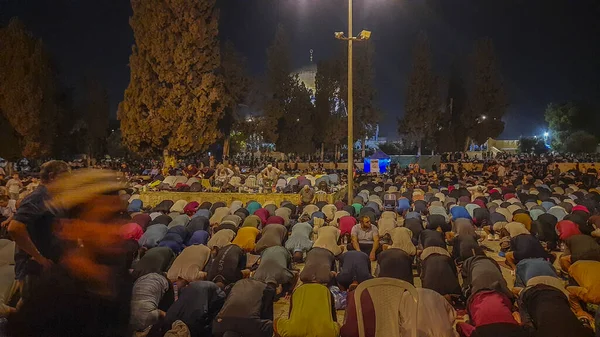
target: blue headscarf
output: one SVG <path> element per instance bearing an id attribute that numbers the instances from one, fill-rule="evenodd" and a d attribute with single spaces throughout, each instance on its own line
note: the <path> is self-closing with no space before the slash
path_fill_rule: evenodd
<path id="1" fill-rule="evenodd" d="M 196 218 L 197 217 L 202 216 L 208 219 L 210 219 L 211 215 L 210 211 L 207 209 L 198 209 L 196 213 L 192 216 L 192 218 Z"/>
<path id="2" fill-rule="evenodd" d="M 139 199 L 134 199 L 128 206 L 127 211 L 130 212 L 140 212 L 140 211 L 143 206 L 143 202 Z"/>
<path id="3" fill-rule="evenodd" d="M 255 201 L 253 201 L 248 204 L 246 208 L 251 216 L 255 211 L 261 208 L 262 208 L 261 204 Z"/>
<path id="4" fill-rule="evenodd" d="M 455 206 L 450 209 L 450 214 L 452 215 L 452 219 L 454 220 L 462 218 L 472 220 L 472 219 L 469 213 L 465 207 L 459 206 Z"/>
<path id="5" fill-rule="evenodd" d="M 201 245 L 199 244 L 205 245 L 207 244 L 209 237 L 209 233 L 206 231 L 202 230 L 198 230 L 194 232 L 190 238 L 187 243 L 187 246 L 196 245 Z"/>

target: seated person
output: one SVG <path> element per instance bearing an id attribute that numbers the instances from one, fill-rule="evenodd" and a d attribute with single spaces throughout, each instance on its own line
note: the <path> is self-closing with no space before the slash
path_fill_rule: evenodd
<path id="1" fill-rule="evenodd" d="M 287 294 L 291 293 L 298 279 L 298 272 L 291 269 L 291 255 L 283 246 L 273 246 L 262 251 L 259 266 L 252 276 L 255 279 L 267 283 L 278 284 L 279 293 Z"/>
<path id="2" fill-rule="evenodd" d="M 228 245 L 216 250 L 216 255 L 207 270 L 207 280 L 217 283 L 222 289 L 226 286 L 239 280 L 249 277 L 250 273 L 250 270 L 246 268 L 247 256 L 245 252 L 238 246 L 234 244 L 230 244 Z"/>
<path id="3" fill-rule="evenodd" d="M 233 231 L 228 229 L 223 229 L 212 235 L 207 244 L 207 248 L 208 246 L 212 251 L 215 247 L 219 249 L 230 244 L 236 235 L 237 234 Z"/>
<path id="4" fill-rule="evenodd" d="M 140 278 L 140 277 L 150 273 L 159 273 L 157 274 L 165 273 L 173 260 L 175 255 L 171 249 L 167 247 L 156 247 L 148 250 L 133 267 L 132 275 L 134 279 Z"/>
<path id="5" fill-rule="evenodd" d="M 260 232 L 258 228 L 252 227 L 243 227 L 239 229 L 232 243 L 235 244 L 241 248 L 246 252 L 253 252 L 255 248 L 256 244 L 256 240 L 259 236 Z"/>
<path id="6" fill-rule="evenodd" d="M 187 326 L 190 336 L 210 336 L 212 329 L 210 324 L 222 307 L 225 300 L 226 295 L 215 283 L 207 281 L 197 281 L 191 283 L 180 291 L 178 298 L 169 309 L 166 314 L 164 319 L 153 326 L 148 334 L 148 337 L 160 337 L 164 336 L 166 332 L 170 330 L 174 322 L 180 320 Z"/>
<path id="7" fill-rule="evenodd" d="M 169 289 L 169 282 L 165 276 L 157 273 L 149 273 L 137 279 L 133 286 L 131 304 L 130 326 L 135 331 L 141 331 L 154 324 L 164 317 L 166 313 L 158 308 L 162 298 Z"/>
<path id="8" fill-rule="evenodd" d="M 273 336 L 273 304 L 276 292 L 274 284 L 269 284 L 253 279 L 243 279 L 235 283 L 231 289 L 221 310 L 217 315 L 213 323 L 213 336 L 218 337 L 223 337 L 228 333 L 234 332 L 240 336 L 261 337 L 269 337 Z"/>
<path id="9" fill-rule="evenodd" d="M 594 337 L 593 331 L 589 328 L 585 327 L 575 314 L 571 310 L 568 298 L 562 291 L 552 286 L 543 284 L 539 284 L 532 287 L 528 287 L 520 293 L 520 311 L 527 314 L 521 316 L 528 318 L 531 322 L 522 322 L 532 324 L 535 331 L 531 336 L 540 337 L 550 336 L 563 337 L 577 336 L 586 337 Z"/>
<path id="10" fill-rule="evenodd" d="M 461 289 L 458 278 L 458 273 L 455 264 L 447 250 L 436 246 L 432 246 L 424 249 L 420 256 L 421 262 L 421 271 L 420 275 L 422 287 L 433 290 L 449 299 L 451 296 L 457 297 L 461 295 Z"/>
<path id="11" fill-rule="evenodd" d="M 304 267 L 300 274 L 300 280 L 304 283 L 320 283 L 325 285 L 329 284 L 336 273 L 334 272 L 335 268 L 335 256 L 329 250 L 318 247 L 314 247 L 307 253 Z"/>
<path id="12" fill-rule="evenodd" d="M 294 262 L 301 263 L 304 259 L 304 255 L 312 248 L 313 244 L 311 240 L 312 233 L 313 229 L 311 225 L 305 222 L 295 224 L 292 228 L 292 231 L 290 236 L 286 242 L 285 246 L 288 251 L 293 254 L 293 258 Z"/>
<path id="13" fill-rule="evenodd" d="M 295 337 L 308 336 L 331 337 L 338 337 L 341 328 L 337 322 L 337 316 L 334 304 L 334 299 L 332 294 L 327 287 L 320 284 L 312 283 L 300 285 L 294 292 L 290 301 L 290 307 L 289 318 L 280 318 L 274 322 L 274 335 L 282 337 Z"/>
<path id="14" fill-rule="evenodd" d="M 284 225 L 280 224 L 269 224 L 263 228 L 262 232 L 261 237 L 256 244 L 255 249 L 255 253 L 259 254 L 265 249 L 274 246 L 282 246 L 283 242 L 287 235 L 287 229 Z"/>
<path id="15" fill-rule="evenodd" d="M 567 286 L 568 291 L 582 301 L 587 303 L 600 304 L 600 262 L 596 261 L 580 260 L 571 265 L 569 269 L 569 274 L 579 286 Z"/>
<path id="16" fill-rule="evenodd" d="M 377 262 L 377 268 L 378 272 L 376 274 L 377 277 L 386 277 L 400 279 L 414 285 L 412 266 L 414 258 L 401 249 L 395 248 L 391 248 L 386 250 L 385 250 L 378 255 Z"/>
<path id="17" fill-rule="evenodd" d="M 564 240 L 565 246 L 565 250 L 559 261 L 563 271 L 567 272 L 572 264 L 580 260 L 600 261 L 600 246 L 592 236 L 581 234 L 573 235 Z"/>
<path id="18" fill-rule="evenodd" d="M 506 263 L 510 268 L 514 270 L 519 262 L 524 259 L 531 258 L 540 258 L 549 259 L 551 256 L 544 248 L 536 237 L 530 234 L 530 232 L 526 229 L 524 224 L 517 222 L 512 222 L 507 224 L 505 228 L 510 236 L 510 246 L 511 250 L 506 255 Z"/>
<path id="19" fill-rule="evenodd" d="M 335 227 L 331 226 L 325 226 L 318 229 L 318 233 L 317 238 L 313 245 L 313 248 L 316 247 L 324 248 L 332 252 L 334 256 L 338 256 L 344 251 L 345 247 L 344 245 L 338 245 L 340 230 Z"/>
<path id="20" fill-rule="evenodd" d="M 355 225 L 351 231 L 352 239 L 351 243 L 348 244 L 347 249 L 350 250 L 362 251 L 368 256 L 371 261 L 375 261 L 377 255 L 381 250 L 379 243 L 379 236 L 377 227 L 371 224 L 371 219 L 367 216 L 360 216 L 360 224 Z"/>
<path id="21" fill-rule="evenodd" d="M 353 290 L 359 283 L 372 278 L 371 268 L 371 264 L 369 260 L 369 256 L 359 250 L 360 251 L 349 251 L 343 254 L 339 257 L 340 265 L 340 270 L 336 278 L 340 289 L 344 291 L 349 290 Z"/>
<path id="22" fill-rule="evenodd" d="M 7 225 L 12 220 L 12 216 L 16 213 L 16 200 L 10 198 L 6 195 L 0 195 L 0 223 L 3 227 Z"/>
<path id="23" fill-rule="evenodd" d="M 176 257 L 173 263 L 166 274 L 171 283 L 178 283 L 178 289 L 181 289 L 189 283 L 200 280 L 204 280 L 206 277 L 206 272 L 203 271 L 210 258 L 211 250 L 207 247 L 203 245 L 194 245 L 185 248 L 180 255 Z"/>

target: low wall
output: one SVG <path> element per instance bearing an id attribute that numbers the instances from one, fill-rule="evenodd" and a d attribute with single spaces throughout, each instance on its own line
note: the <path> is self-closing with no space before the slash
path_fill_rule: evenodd
<path id="1" fill-rule="evenodd" d="M 165 200 L 171 200 L 175 201 L 180 200 L 185 200 L 189 202 L 196 201 L 200 203 L 205 202 L 209 202 L 213 203 L 221 201 L 227 203 L 227 205 L 236 200 L 242 201 L 245 204 L 250 201 L 256 201 L 263 204 L 268 201 L 273 201 L 276 205 L 280 205 L 284 201 L 289 201 L 297 205 L 301 203 L 300 194 L 283 194 L 277 193 L 265 194 L 243 193 L 217 193 L 195 192 L 178 192 L 163 191 L 159 192 L 141 192 L 140 199 L 146 208 L 148 206 L 153 207 Z"/>

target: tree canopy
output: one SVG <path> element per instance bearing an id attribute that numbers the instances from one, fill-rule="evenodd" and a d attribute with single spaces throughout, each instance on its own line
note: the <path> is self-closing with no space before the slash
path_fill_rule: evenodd
<path id="1" fill-rule="evenodd" d="M 469 103 L 469 112 L 463 115 L 462 123 L 466 126 L 468 136 L 479 144 L 483 144 L 490 137 L 494 138 L 500 135 L 504 129 L 504 123 L 502 119 L 508 107 L 506 94 L 498 62 L 491 39 L 486 38 L 476 41 L 472 57 L 472 76 L 468 99 Z"/>
<path id="2" fill-rule="evenodd" d="M 223 78 L 218 72 L 221 61 L 218 34 L 218 10 L 215 5 L 216 0 L 195 1 L 191 0 L 132 0 L 133 15 L 129 21 L 134 33 L 135 42 L 130 59 L 131 76 L 129 85 L 125 92 L 124 100 L 119 106 L 118 116 L 121 121 L 121 128 L 125 144 L 134 151 L 140 153 L 159 153 L 166 149 L 172 154 L 183 156 L 202 151 L 215 142 L 220 135 L 217 125 L 225 108 Z"/>
<path id="3" fill-rule="evenodd" d="M 600 119 L 600 111 L 592 105 L 579 102 L 569 102 L 560 104 L 553 103 L 549 104 L 545 111 L 545 119 L 548 124 L 551 131 L 551 144 L 553 148 L 558 151 L 567 151 L 566 142 L 572 134 L 577 131 L 584 131 L 589 134 L 598 138 L 600 137 L 600 130 L 597 126 Z"/>
<path id="4" fill-rule="evenodd" d="M 438 129 L 438 124 L 440 117 L 440 105 L 438 80 L 433 71 L 431 52 L 428 39 L 426 34 L 420 33 L 417 39 L 416 45 L 413 51 L 413 58 L 412 69 L 409 75 L 408 87 L 405 104 L 405 113 L 403 117 L 399 122 L 398 130 L 400 134 L 406 135 L 408 139 L 416 143 L 418 150 L 418 155 L 421 154 L 422 145 L 424 140 L 431 140 L 434 134 Z"/>
<path id="5" fill-rule="evenodd" d="M 0 29 L 0 78 L 2 82 L 0 86 L 0 112 L 7 123 L 2 128 L 9 145 L 13 149 L 1 149 L 0 155 L 8 157 L 14 157 L 15 148 L 21 149 L 21 155 L 26 157 L 37 158 L 50 155 L 53 148 L 57 126 L 56 121 L 59 114 L 59 109 L 57 103 L 57 81 L 55 71 L 50 58 L 41 40 L 34 38 L 31 34 L 18 19 L 12 19 L 7 26 Z"/>

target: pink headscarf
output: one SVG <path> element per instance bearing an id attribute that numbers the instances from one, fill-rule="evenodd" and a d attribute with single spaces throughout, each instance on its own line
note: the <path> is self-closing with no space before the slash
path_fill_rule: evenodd
<path id="1" fill-rule="evenodd" d="M 590 213 L 587 207 L 583 205 L 577 205 L 572 208 L 571 212 L 579 211 L 583 211 L 589 214 Z"/>
<path id="2" fill-rule="evenodd" d="M 144 233 L 142 228 L 139 224 L 135 223 L 129 223 L 127 224 L 122 226 L 120 230 L 121 235 L 124 240 L 136 240 L 136 241 L 140 239 Z"/>

